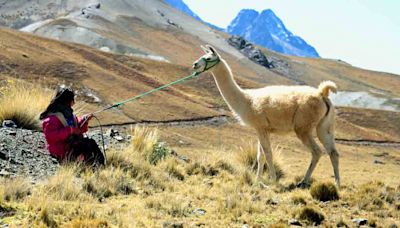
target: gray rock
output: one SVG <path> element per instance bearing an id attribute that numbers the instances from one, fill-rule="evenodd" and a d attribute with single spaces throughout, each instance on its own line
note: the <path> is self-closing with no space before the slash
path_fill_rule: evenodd
<path id="1" fill-rule="evenodd" d="M 15 136 L 17 135 L 17 132 L 13 130 L 9 130 L 8 132 L 7 130 L 8 135 Z"/>
<path id="2" fill-rule="evenodd" d="M 195 209 L 193 212 L 193 214 L 198 215 L 205 215 L 206 214 L 206 210 L 199 208 L 200 209 Z"/>
<path id="3" fill-rule="evenodd" d="M 357 219 L 353 219 L 352 222 L 356 223 L 357 226 L 366 225 L 368 223 L 368 219 L 362 218 L 355 218 Z"/>
<path id="4" fill-rule="evenodd" d="M 4 120 L 2 124 L 2 127 L 16 128 L 17 126 L 14 121 L 10 120 Z"/>
<path id="5" fill-rule="evenodd" d="M 296 219 L 292 219 L 288 221 L 288 225 L 295 226 L 302 226 L 302 224 Z"/>
<path id="6" fill-rule="evenodd" d="M 395 224 L 392 224 L 387 227 L 389 228 L 397 228 L 399 227 Z"/>
<path id="7" fill-rule="evenodd" d="M 374 160 L 374 164 L 385 164 L 385 163 L 379 160 Z"/>
<path id="8" fill-rule="evenodd" d="M 4 170 L 1 170 L 0 172 L 0 176 L 4 177 L 8 177 L 12 174 L 11 173 Z"/>
<path id="9" fill-rule="evenodd" d="M 8 158 L 8 155 L 5 153 L 1 151 L 0 152 L 0 159 L 5 160 L 9 159 Z"/>
<path id="10" fill-rule="evenodd" d="M 273 198 L 269 199 L 266 201 L 267 206 L 268 205 L 278 205 L 279 201 L 277 199 Z"/>
<path id="11" fill-rule="evenodd" d="M 124 138 L 122 136 L 119 135 L 112 137 L 118 141 L 124 141 Z"/>
<path id="12" fill-rule="evenodd" d="M 109 131 L 108 135 L 111 137 L 114 137 L 119 135 L 119 131 L 111 128 Z"/>

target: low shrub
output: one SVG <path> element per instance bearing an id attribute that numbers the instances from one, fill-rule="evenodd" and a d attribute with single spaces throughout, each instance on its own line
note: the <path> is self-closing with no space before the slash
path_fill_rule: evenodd
<path id="1" fill-rule="evenodd" d="M 313 183 L 310 189 L 310 193 L 313 198 L 317 200 L 325 202 L 326 201 L 338 200 L 339 198 L 338 190 L 334 184 L 329 182 L 325 182 L 321 183 Z"/>
<path id="2" fill-rule="evenodd" d="M 297 215 L 298 219 L 299 219 L 305 222 L 310 225 L 319 225 L 324 221 L 325 217 L 323 214 L 316 209 L 311 207 L 304 207 L 299 211 Z"/>
<path id="3" fill-rule="evenodd" d="M 160 161 L 165 159 L 167 156 L 171 154 L 171 149 L 167 147 L 165 143 L 163 142 L 157 142 L 154 146 L 152 151 L 146 157 L 150 164 L 155 165 Z"/>
<path id="4" fill-rule="evenodd" d="M 160 161 L 164 159 L 171 154 L 171 149 L 163 142 L 158 142 L 158 130 L 152 130 L 146 127 L 136 127 L 132 130 L 131 149 L 132 151 L 141 154 L 150 164 L 155 165 Z"/>

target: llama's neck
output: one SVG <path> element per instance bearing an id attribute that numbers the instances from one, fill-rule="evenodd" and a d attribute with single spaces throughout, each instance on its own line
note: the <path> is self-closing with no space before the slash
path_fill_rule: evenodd
<path id="1" fill-rule="evenodd" d="M 239 86 L 234 79 L 230 68 L 225 60 L 221 59 L 221 62 L 213 68 L 212 68 L 211 72 L 213 75 L 216 82 L 218 88 L 225 101 L 231 109 L 241 116 L 243 115 L 245 110 L 248 110 L 248 106 L 250 105 L 250 101 L 243 91 Z"/>

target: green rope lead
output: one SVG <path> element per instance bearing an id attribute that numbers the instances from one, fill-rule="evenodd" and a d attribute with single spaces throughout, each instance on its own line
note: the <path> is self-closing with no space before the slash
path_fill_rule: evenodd
<path id="1" fill-rule="evenodd" d="M 94 114 L 105 111 L 109 109 L 120 107 L 126 103 L 139 99 L 146 96 L 150 94 L 161 90 L 167 87 L 180 83 L 184 81 L 195 77 L 199 75 L 201 73 L 199 72 L 193 72 L 191 75 L 181 78 L 175 81 L 164 85 L 149 91 L 138 95 L 128 99 L 122 101 L 114 104 L 101 110 L 97 111 L 91 114 Z"/>
<path id="2" fill-rule="evenodd" d="M 150 94 L 161 90 L 165 88 L 182 82 L 189 79 L 196 77 L 202 73 L 210 69 L 216 65 L 221 61 L 218 57 L 217 59 L 213 60 L 209 60 L 203 59 L 206 63 L 206 65 L 202 71 L 200 72 L 193 72 L 192 74 L 185 77 L 179 79 L 175 81 L 164 85 L 144 93 L 138 95 L 133 97 L 114 104 L 110 106 L 92 113 L 93 115 L 110 109 L 122 106 L 126 103 L 139 99 L 146 96 Z"/>

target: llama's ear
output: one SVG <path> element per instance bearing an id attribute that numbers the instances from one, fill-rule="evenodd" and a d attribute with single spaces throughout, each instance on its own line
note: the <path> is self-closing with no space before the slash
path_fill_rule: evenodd
<path id="1" fill-rule="evenodd" d="M 209 52 L 209 48 L 208 50 L 205 46 L 202 45 L 200 46 L 205 53 L 208 53 Z"/>
<path id="2" fill-rule="evenodd" d="M 208 50 L 209 51 L 210 51 L 217 56 L 219 56 L 215 48 L 210 45 L 206 45 L 206 47 Z"/>

